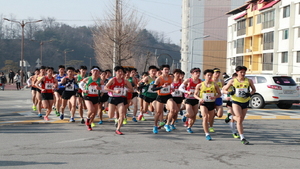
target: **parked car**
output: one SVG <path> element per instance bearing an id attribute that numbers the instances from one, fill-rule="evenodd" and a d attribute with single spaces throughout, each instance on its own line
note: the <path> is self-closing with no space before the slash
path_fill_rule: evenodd
<path id="1" fill-rule="evenodd" d="M 246 77 L 252 80 L 256 89 L 256 93 L 252 95 L 250 100 L 249 103 L 249 107 L 254 108 L 264 108 L 266 104 L 276 104 L 278 108 L 284 109 L 288 109 L 292 107 L 293 103 L 299 103 L 300 101 L 300 88 L 290 76 L 270 75 L 246 75 Z M 231 79 L 226 79 L 225 83 L 230 80 Z"/>

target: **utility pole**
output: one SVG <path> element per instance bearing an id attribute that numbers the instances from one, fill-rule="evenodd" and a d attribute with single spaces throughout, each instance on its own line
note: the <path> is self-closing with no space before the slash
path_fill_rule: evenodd
<path id="1" fill-rule="evenodd" d="M 190 47 L 189 46 L 189 24 L 190 12 L 190 8 L 189 6 L 190 0 L 182 0 L 182 34 L 181 51 L 181 61 L 180 59 L 181 64 L 181 68 L 185 73 L 186 77 L 189 76 L 189 64 L 188 64 L 190 59 L 188 56 Z"/>
<path id="2" fill-rule="evenodd" d="M 117 32 L 119 28 L 118 29 L 119 22 L 118 24 L 119 20 L 119 0 L 116 0 L 115 18 L 114 33 L 114 41 L 113 56 L 113 75 L 115 75 L 115 73 L 114 69 L 116 65 L 116 59 L 118 58 L 117 53 L 118 53 L 117 48 L 118 43 L 117 42 Z"/>

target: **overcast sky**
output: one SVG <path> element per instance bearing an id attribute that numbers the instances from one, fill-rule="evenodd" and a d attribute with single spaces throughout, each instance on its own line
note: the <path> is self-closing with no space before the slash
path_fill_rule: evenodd
<path id="1" fill-rule="evenodd" d="M 19 21 L 30 18 L 39 19 L 43 17 L 54 17 L 57 22 L 63 22 L 72 26 L 89 26 L 94 25 L 95 18 L 102 18 L 102 17 L 115 1 L 116 0 L 0 0 L 1 3 L 0 8 L 0 14 L 9 19 L 12 17 Z M 179 45 L 181 37 L 180 28 L 181 30 L 181 0 L 125 0 L 129 2 L 129 9 L 136 9 L 138 13 L 143 15 L 147 22 L 146 29 L 160 32 L 164 32 L 167 37 L 171 38 L 172 42 Z"/>

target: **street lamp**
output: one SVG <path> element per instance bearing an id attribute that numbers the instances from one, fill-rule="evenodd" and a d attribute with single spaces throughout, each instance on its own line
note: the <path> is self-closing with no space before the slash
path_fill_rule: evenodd
<path id="1" fill-rule="evenodd" d="M 21 72 L 20 70 L 21 78 L 21 86 L 23 86 L 23 74 L 24 72 L 23 73 L 24 61 L 24 28 L 26 24 L 33 23 L 41 22 L 43 20 L 39 20 L 31 22 L 25 22 L 25 24 L 23 19 L 22 22 L 11 20 L 6 18 L 2 18 L 5 20 L 16 23 L 20 24 L 20 25 L 22 29 L 22 33 L 21 48 Z"/>
<path id="2" fill-rule="evenodd" d="M 64 54 L 65 64 L 64 64 L 66 68 L 66 54 L 70 52 L 73 52 L 74 50 L 67 51 L 66 49 L 63 51 L 57 50 L 57 51 L 65 53 Z"/>
<path id="3" fill-rule="evenodd" d="M 202 39 L 209 37 L 211 35 L 204 35 L 206 36 L 196 38 L 195 37 L 192 41 L 191 56 L 190 65 L 190 69 L 194 68 L 192 67 L 193 61 L 193 54 L 194 42 L 195 40 Z"/>
<path id="4" fill-rule="evenodd" d="M 43 53 L 43 47 L 44 43 L 48 42 L 52 42 L 54 40 L 50 40 L 48 41 L 41 41 L 40 44 L 40 53 L 41 51 L 40 55 L 40 59 L 41 65 L 43 65 L 42 63 L 42 59 L 43 55 L 42 57 Z"/>

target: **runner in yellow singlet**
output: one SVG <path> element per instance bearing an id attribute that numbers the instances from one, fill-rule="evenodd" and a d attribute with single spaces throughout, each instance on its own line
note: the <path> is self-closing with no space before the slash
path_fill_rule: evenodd
<path id="1" fill-rule="evenodd" d="M 249 141 L 246 140 L 244 135 L 243 126 L 243 122 L 247 112 L 250 98 L 250 96 L 256 92 L 255 86 L 253 84 L 252 80 L 245 77 L 247 69 L 245 66 L 237 66 L 236 68 L 237 78 L 231 79 L 223 89 L 223 93 L 232 95 L 232 106 L 234 114 L 233 118 L 237 123 L 237 128 L 240 135 L 241 142 L 245 145 L 249 144 Z M 233 90 L 229 93 L 228 91 L 231 86 L 233 86 Z M 249 88 L 251 88 L 251 92 L 250 90 Z"/>

